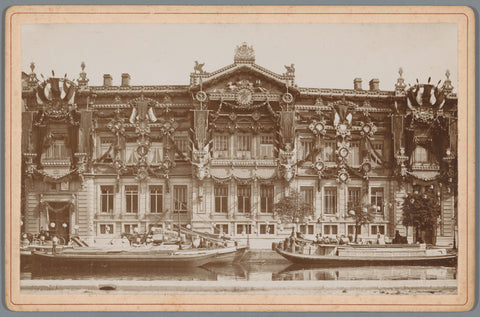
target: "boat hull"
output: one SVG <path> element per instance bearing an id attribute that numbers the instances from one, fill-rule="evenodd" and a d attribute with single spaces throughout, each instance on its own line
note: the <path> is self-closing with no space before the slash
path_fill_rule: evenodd
<path id="1" fill-rule="evenodd" d="M 192 267 L 205 265 L 215 259 L 215 254 L 203 253 L 182 254 L 174 253 L 147 253 L 143 254 L 139 253 L 120 252 L 108 253 L 88 253 L 84 252 L 74 253 L 63 253 L 51 254 L 33 251 L 32 260 L 35 264 L 39 263 L 43 266 L 53 265 L 54 266 L 58 265 L 65 266 L 115 266 L 140 265 L 145 266 Z"/>
<path id="2" fill-rule="evenodd" d="M 214 260 L 209 263 L 220 264 L 227 264 L 239 262 L 241 261 L 248 249 L 247 247 L 235 247 L 233 248 L 225 248 L 225 250 L 219 249 Z"/>
<path id="3" fill-rule="evenodd" d="M 275 251 L 288 260 L 296 264 L 304 266 L 358 266 L 363 265 L 367 266 L 390 265 L 443 265 L 450 266 L 456 264 L 456 255 L 452 254 L 429 256 L 414 256 L 408 257 L 396 256 L 369 256 L 367 252 L 365 256 L 357 256 L 353 257 L 333 255 L 307 255 L 289 252 L 276 247 Z"/>

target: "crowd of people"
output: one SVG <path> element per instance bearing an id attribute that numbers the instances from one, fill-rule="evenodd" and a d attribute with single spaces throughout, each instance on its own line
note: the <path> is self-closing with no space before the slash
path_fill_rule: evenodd
<path id="1" fill-rule="evenodd" d="M 309 240 L 304 237 L 300 232 L 296 232 L 292 231 L 291 235 L 283 241 L 283 245 L 279 245 L 285 250 L 291 250 L 294 252 L 307 246 L 324 245 L 346 245 L 350 244 L 371 245 L 376 244 L 380 245 L 391 244 L 407 244 L 407 237 L 401 236 L 397 229 L 394 239 L 390 240 L 389 238 L 384 235 L 377 233 L 376 239 L 371 239 L 367 240 L 360 237 L 355 243 L 353 235 L 334 235 L 324 236 L 320 233 L 317 234 L 313 240 Z"/>

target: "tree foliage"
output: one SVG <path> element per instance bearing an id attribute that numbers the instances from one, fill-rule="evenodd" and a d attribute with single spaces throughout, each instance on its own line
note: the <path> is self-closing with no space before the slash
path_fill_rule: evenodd
<path id="1" fill-rule="evenodd" d="M 403 210 L 403 225 L 408 226 L 413 226 L 417 231 L 420 230 L 422 231 L 432 229 L 434 228 L 440 215 L 441 211 L 440 203 L 436 195 L 432 192 L 419 193 L 418 191 L 410 194 L 404 199 Z"/>
<path id="2" fill-rule="evenodd" d="M 357 204 L 349 211 L 348 216 L 354 218 L 355 222 L 355 242 L 357 242 L 358 234 L 360 230 L 361 226 L 372 222 L 373 221 L 375 216 L 373 207 L 369 204 L 364 204 L 358 203 L 360 204 Z"/>
<path id="3" fill-rule="evenodd" d="M 291 190 L 288 196 L 285 196 L 278 201 L 274 206 L 274 211 L 279 218 L 283 221 L 292 223 L 297 221 L 303 221 L 304 218 L 311 216 L 313 216 L 314 212 L 312 206 L 305 201 L 304 197 L 301 193 L 296 190 Z"/>

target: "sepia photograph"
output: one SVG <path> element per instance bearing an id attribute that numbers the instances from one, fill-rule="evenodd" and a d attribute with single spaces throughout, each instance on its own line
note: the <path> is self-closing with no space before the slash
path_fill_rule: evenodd
<path id="1" fill-rule="evenodd" d="M 262 17 L 269 9 L 247 7 L 229 8 L 212 8 L 184 7 L 139 7 L 134 11 L 157 14 L 147 18 L 124 7 L 53 7 L 51 12 L 40 6 L 12 10 L 9 38 L 15 41 L 5 63 L 10 65 L 12 108 L 7 111 L 7 152 L 15 153 L 6 164 L 11 167 L 7 220 L 7 281 L 12 310 L 90 310 L 87 303 L 95 303 L 109 310 L 129 310 L 138 304 L 146 310 L 328 310 L 317 303 L 336 304 L 343 310 L 376 310 L 363 302 L 381 306 L 378 310 L 465 310 L 472 300 L 473 258 L 469 258 L 474 196 L 468 195 L 473 156 L 468 157 L 467 144 L 473 142 L 474 122 L 468 131 L 467 109 L 474 109 L 468 91 L 466 56 L 471 12 L 461 7 L 441 8 L 453 16 L 422 16 L 422 11 L 388 19 L 389 10 L 377 8 L 378 20 L 359 11 L 357 16 L 301 16 L 305 9 L 278 7 L 272 15 Z M 339 8 L 314 8 L 314 12 L 332 12 Z M 274 13 L 292 14 L 288 23 Z M 22 12 L 35 13 L 22 19 Z M 192 11 L 200 14 L 189 20 Z"/>

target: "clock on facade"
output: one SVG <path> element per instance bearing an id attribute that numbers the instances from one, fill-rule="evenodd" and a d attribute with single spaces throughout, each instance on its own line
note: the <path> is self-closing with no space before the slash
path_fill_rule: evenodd
<path id="1" fill-rule="evenodd" d="M 253 95 L 251 90 L 247 88 L 240 88 L 236 93 L 235 99 L 237 103 L 241 106 L 246 106 L 250 105 L 253 101 Z"/>

